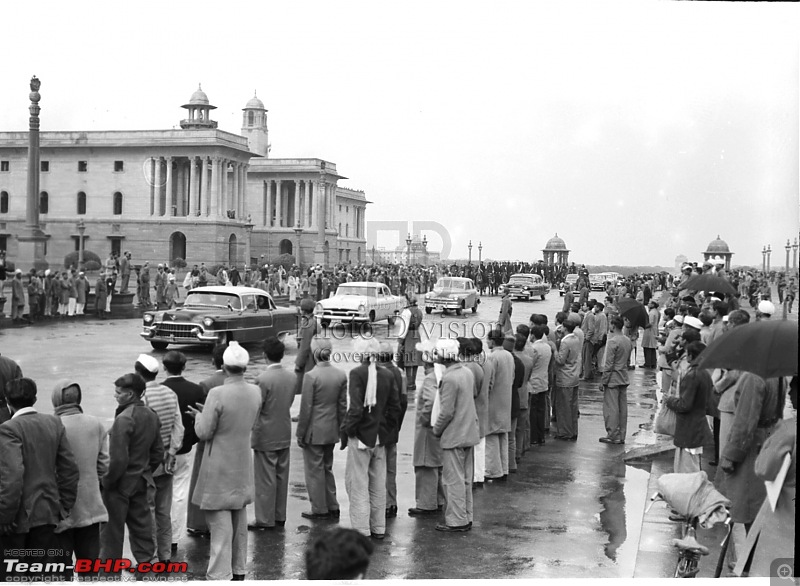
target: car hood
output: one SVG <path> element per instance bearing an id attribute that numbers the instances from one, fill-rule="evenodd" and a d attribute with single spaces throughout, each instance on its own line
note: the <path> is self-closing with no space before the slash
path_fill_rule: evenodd
<path id="1" fill-rule="evenodd" d="M 346 308 L 357 309 L 361 305 L 367 305 L 367 298 L 362 296 L 348 295 L 333 295 L 335 296 L 319 301 L 323 308 Z"/>
<path id="2" fill-rule="evenodd" d="M 213 317 L 221 315 L 225 315 L 221 312 L 215 311 L 209 311 L 209 308 L 183 309 L 177 309 L 154 313 L 156 322 L 199 322 L 205 317 L 209 316 Z"/>
<path id="3" fill-rule="evenodd" d="M 439 289 L 434 289 L 431 294 L 434 297 L 447 297 L 463 295 L 467 295 L 468 292 L 461 290 Z"/>

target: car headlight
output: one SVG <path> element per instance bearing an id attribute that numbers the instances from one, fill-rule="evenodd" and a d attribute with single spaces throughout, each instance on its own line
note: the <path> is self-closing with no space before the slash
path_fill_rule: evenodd
<path id="1" fill-rule="evenodd" d="M 143 320 L 145 324 L 149 324 L 153 322 L 155 317 L 151 314 L 147 313 L 143 315 Z"/>
<path id="2" fill-rule="evenodd" d="M 364 304 L 360 304 L 358 307 L 358 311 L 361 315 L 362 314 L 366 313 L 367 308 L 366 307 Z"/>
<path id="3" fill-rule="evenodd" d="M 214 319 L 210 317 L 207 317 L 203 318 L 202 322 L 205 327 L 210 328 L 214 325 Z"/>
<path id="4" fill-rule="evenodd" d="M 324 312 L 324 308 L 322 304 L 318 302 L 315 306 L 314 311 L 314 315 L 322 315 Z"/>

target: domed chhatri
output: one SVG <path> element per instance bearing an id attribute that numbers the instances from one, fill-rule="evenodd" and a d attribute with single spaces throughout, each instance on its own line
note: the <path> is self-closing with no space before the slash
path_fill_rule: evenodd
<path id="1" fill-rule="evenodd" d="M 714 241 L 710 242 L 707 248 L 707 252 L 714 252 L 725 253 L 730 252 L 728 244 L 724 241 L 720 239 L 719 234 Z"/>
<path id="2" fill-rule="evenodd" d="M 545 248 L 542 250 L 545 264 L 548 265 L 564 265 L 568 264 L 568 258 L 570 250 L 568 250 L 564 240 L 559 237 L 557 233 L 552 238 L 547 241 Z"/>
<path id="3" fill-rule="evenodd" d="M 731 258 L 734 252 L 731 252 L 727 243 L 721 239 L 718 234 L 717 238 L 709 243 L 707 250 L 702 253 L 705 261 L 712 261 L 721 257 L 724 261 L 726 270 L 730 270 Z"/>
<path id="4" fill-rule="evenodd" d="M 254 97 L 249 100 L 246 105 L 244 109 L 247 110 L 266 110 L 263 102 L 259 99 L 254 92 Z"/>
<path id="5" fill-rule="evenodd" d="M 210 119 L 210 111 L 217 108 L 211 104 L 206 94 L 199 83 L 197 90 L 192 95 L 189 102 L 181 107 L 188 111 L 188 117 L 180 122 L 181 128 L 186 129 L 210 129 L 217 128 L 217 122 Z"/>

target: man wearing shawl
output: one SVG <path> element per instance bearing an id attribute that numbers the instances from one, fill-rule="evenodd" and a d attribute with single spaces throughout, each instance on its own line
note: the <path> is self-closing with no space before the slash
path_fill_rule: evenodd
<path id="1" fill-rule="evenodd" d="M 398 423 L 400 412 L 399 390 L 393 374 L 387 369 L 377 365 L 380 346 L 373 337 L 355 351 L 362 356 L 361 364 L 349 373 L 349 408 L 340 429 L 342 436 L 342 449 L 348 447 L 345 482 L 350 504 L 350 518 L 353 528 L 376 539 L 385 538 L 386 512 L 386 463 L 385 444 Z"/>

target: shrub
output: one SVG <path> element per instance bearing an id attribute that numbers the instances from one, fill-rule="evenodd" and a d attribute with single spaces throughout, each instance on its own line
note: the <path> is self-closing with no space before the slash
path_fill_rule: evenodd
<path id="1" fill-rule="evenodd" d="M 273 267 L 283 266 L 284 269 L 289 270 L 295 263 L 295 257 L 290 254 L 282 254 L 270 262 Z"/>
<path id="2" fill-rule="evenodd" d="M 88 250 L 84 250 L 83 257 L 85 266 L 87 270 L 98 270 L 102 265 L 101 258 L 95 253 Z M 64 258 L 64 268 L 68 269 L 74 265 L 77 269 L 78 265 L 79 251 L 74 251 L 67 254 Z M 89 262 L 95 262 L 97 266 L 91 269 L 89 267 Z"/>
<path id="3" fill-rule="evenodd" d="M 186 268 L 187 264 L 185 260 L 179 257 L 177 257 L 171 261 L 170 265 L 172 268 L 179 269 Z"/>

